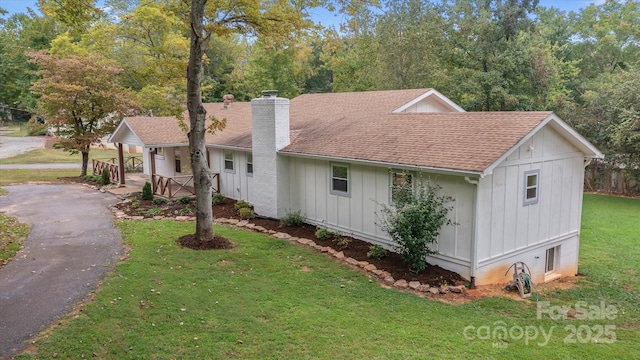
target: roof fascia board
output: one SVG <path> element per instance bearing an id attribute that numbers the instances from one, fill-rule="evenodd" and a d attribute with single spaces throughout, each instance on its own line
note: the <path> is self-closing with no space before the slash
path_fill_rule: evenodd
<path id="1" fill-rule="evenodd" d="M 420 171 L 431 172 L 446 175 L 483 177 L 481 172 L 450 169 L 420 166 L 376 161 L 357 159 L 307 154 L 281 151 L 277 153 L 286 156 L 305 158 L 330 161 L 351 163 L 360 164 L 390 168 L 402 170 Z"/>
<path id="2" fill-rule="evenodd" d="M 114 138 L 120 135 L 122 131 L 127 131 L 123 129 L 126 127 L 137 139 L 138 139 L 141 144 L 145 144 L 142 140 L 135 132 L 130 126 L 126 120 L 126 118 L 124 118 L 120 123 L 118 126 L 107 140 L 107 142 L 112 143 L 117 143 L 113 141 Z"/>
<path id="3" fill-rule="evenodd" d="M 604 158 L 603 154 L 583 137 L 553 113 L 551 113 L 533 129 L 511 148 L 507 151 L 483 171 L 481 177 L 482 177 L 492 174 L 493 170 L 509 157 L 514 152 L 545 126 L 550 123 L 554 130 L 563 129 L 559 131 L 560 135 L 572 143 L 571 138 L 583 146 L 582 150 L 586 158 Z M 589 155 L 587 151 L 593 152 Z"/>
<path id="4" fill-rule="evenodd" d="M 452 108 L 458 112 L 466 112 L 465 110 L 445 96 L 436 90 L 434 89 L 430 89 L 423 94 L 407 103 L 398 108 L 393 111 L 393 113 L 400 113 L 404 111 L 415 104 L 430 96 L 435 96 L 439 100 Z"/>

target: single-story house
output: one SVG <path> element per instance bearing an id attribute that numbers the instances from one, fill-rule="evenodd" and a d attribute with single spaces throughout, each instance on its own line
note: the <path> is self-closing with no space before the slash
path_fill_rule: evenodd
<path id="1" fill-rule="evenodd" d="M 208 115 L 228 119 L 225 130 L 206 137 L 211 170 L 218 175 L 220 192 L 230 198 L 246 200 L 255 205 L 256 214 L 277 219 L 292 211 L 301 211 L 311 223 L 389 248 L 393 245 L 389 238 L 376 224 L 381 204 L 394 204 L 390 188 L 396 182 L 429 177 L 440 185 L 443 193 L 452 197 L 450 217 L 456 225 L 443 227 L 429 262 L 458 273 L 475 284 L 504 283 L 512 279 L 504 273 L 512 263 L 523 260 L 531 269 L 534 282 L 539 283 L 577 274 L 584 168 L 592 158 L 604 158 L 601 152 L 552 112 L 467 112 L 434 89 L 404 90 L 344 93 L 306 94 L 289 100 L 270 93 L 249 102 L 237 102 L 227 107 L 218 103 L 205 105 Z M 173 177 L 185 173 L 189 163 L 187 137 L 174 118 L 166 117 L 126 117 L 110 138 L 111 142 L 143 146 L 145 159 L 145 173 L 151 176 Z"/>

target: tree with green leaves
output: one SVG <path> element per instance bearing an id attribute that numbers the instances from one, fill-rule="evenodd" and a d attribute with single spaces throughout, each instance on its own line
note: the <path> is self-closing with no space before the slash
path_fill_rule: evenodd
<path id="1" fill-rule="evenodd" d="M 60 143 L 66 151 L 82 154 L 82 166 L 81 175 L 86 177 L 90 147 L 100 142 L 104 136 L 111 134 L 124 116 L 134 115 L 138 109 L 138 105 L 132 99 L 131 93 L 117 84 L 117 76 L 122 70 L 105 59 L 96 56 L 82 57 L 74 55 L 67 57 L 60 57 L 41 51 L 30 54 L 31 62 L 41 67 L 37 74 L 42 78 L 33 84 L 32 89 L 39 96 L 37 110 L 38 115 L 42 116 L 49 127 L 54 129 L 60 138 Z"/>

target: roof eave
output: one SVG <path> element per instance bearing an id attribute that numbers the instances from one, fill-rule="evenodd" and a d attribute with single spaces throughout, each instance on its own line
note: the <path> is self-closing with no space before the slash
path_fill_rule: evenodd
<path id="1" fill-rule="evenodd" d="M 485 169 L 482 173 L 481 177 L 487 176 L 492 174 L 493 170 L 509 157 L 515 151 L 537 133 L 541 129 L 548 124 L 562 136 L 584 153 L 585 158 L 597 158 L 601 159 L 605 157 L 598 149 L 561 119 L 554 113 L 551 113 L 512 147 Z"/>
<path id="2" fill-rule="evenodd" d="M 350 163 L 354 163 L 391 168 L 395 169 L 406 170 L 431 172 L 441 174 L 460 176 L 472 176 L 483 177 L 482 172 L 480 171 L 455 169 L 434 167 L 415 165 L 395 163 L 379 161 L 340 157 L 321 155 L 302 153 L 287 151 L 279 151 L 278 154 L 285 156 L 297 157 L 321 160 Z"/>

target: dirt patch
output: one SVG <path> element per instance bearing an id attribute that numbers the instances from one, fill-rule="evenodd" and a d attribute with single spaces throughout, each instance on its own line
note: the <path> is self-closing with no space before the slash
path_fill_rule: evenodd
<path id="1" fill-rule="evenodd" d="M 179 237 L 177 243 L 182 247 L 183 247 L 195 250 L 205 250 L 224 249 L 228 249 L 232 248 L 232 244 L 226 238 L 216 235 L 215 235 L 213 239 L 207 241 L 203 241 L 197 240 L 194 234 L 191 234 Z"/>

